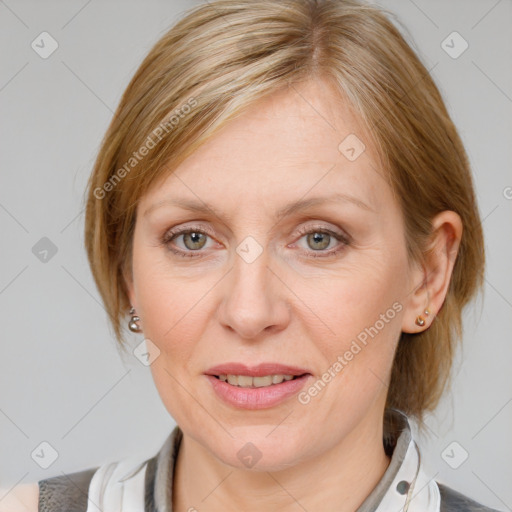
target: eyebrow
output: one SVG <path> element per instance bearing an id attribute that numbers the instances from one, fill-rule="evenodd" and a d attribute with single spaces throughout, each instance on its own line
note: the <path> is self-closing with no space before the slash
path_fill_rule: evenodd
<path id="1" fill-rule="evenodd" d="M 299 211 L 307 209 L 320 204 L 329 203 L 335 203 L 344 202 L 353 204 L 362 209 L 375 213 L 376 211 L 360 199 L 351 195 L 343 193 L 337 193 L 327 196 L 322 196 L 303 199 L 286 205 L 277 211 L 276 217 L 280 218 L 288 216 Z M 167 205 L 177 206 L 184 209 L 199 213 L 212 213 L 218 217 L 222 217 L 222 213 L 206 202 L 200 200 L 198 201 L 181 198 L 174 198 L 161 201 L 152 205 L 144 211 L 143 216 L 147 216 L 152 211 L 162 206 Z"/>

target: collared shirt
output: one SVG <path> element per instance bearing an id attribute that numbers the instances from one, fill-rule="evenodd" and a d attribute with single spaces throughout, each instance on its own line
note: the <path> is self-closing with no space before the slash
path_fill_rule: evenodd
<path id="1" fill-rule="evenodd" d="M 175 464 L 183 433 L 177 425 L 155 456 L 143 461 L 135 456 L 67 476 L 50 478 L 39 482 L 40 491 L 39 512 L 62 512 L 71 510 L 78 512 L 172 512 L 172 486 Z M 386 446 L 391 453 L 391 462 L 381 479 L 356 512 L 410 512 L 493 511 L 428 477 L 422 467 L 418 446 L 412 437 L 410 426 L 406 416 L 398 411 L 387 411 L 397 428 Z"/>

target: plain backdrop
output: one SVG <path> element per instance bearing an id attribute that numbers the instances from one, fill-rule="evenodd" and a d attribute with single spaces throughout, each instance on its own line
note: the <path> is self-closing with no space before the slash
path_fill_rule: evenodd
<path id="1" fill-rule="evenodd" d="M 1 239 L 0 294 L 1 355 L 0 360 L 0 487 L 5 488 L 95 466 L 132 455 L 153 456 L 175 425 L 158 396 L 149 371 L 136 357 L 120 357 L 89 269 L 83 245 L 83 193 L 99 144 L 126 85 L 148 50 L 182 13 L 198 1 L 83 1 L 0 0 L 0 142 L 0 215 Z M 464 347 L 457 359 L 452 387 L 434 415 L 428 417 L 428 435 L 418 439 L 429 474 L 481 502 L 501 510 L 512 510 L 512 347 L 510 331 L 512 300 L 512 171 L 512 3 L 508 0 L 392 0 L 379 2 L 394 12 L 407 29 L 401 28 L 439 86 L 469 153 L 486 237 L 487 267 L 484 294 L 464 315 Z M 45 59 L 40 55 L 57 44 L 57 49 Z M 133 348 L 142 340 L 134 335 L 131 340 Z"/>

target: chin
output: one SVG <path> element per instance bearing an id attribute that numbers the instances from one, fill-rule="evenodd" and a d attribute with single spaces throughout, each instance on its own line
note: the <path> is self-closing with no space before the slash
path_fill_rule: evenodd
<path id="1" fill-rule="evenodd" d="M 222 440 L 218 438 L 216 443 L 207 442 L 207 447 L 219 460 L 228 465 L 239 469 L 259 472 L 266 471 L 270 472 L 284 470 L 295 464 L 300 456 L 301 447 L 305 445 L 304 441 L 290 435 L 289 429 L 284 429 L 280 432 L 276 425 L 265 424 L 260 426 L 243 426 L 229 430 L 233 437 L 225 436 Z"/>

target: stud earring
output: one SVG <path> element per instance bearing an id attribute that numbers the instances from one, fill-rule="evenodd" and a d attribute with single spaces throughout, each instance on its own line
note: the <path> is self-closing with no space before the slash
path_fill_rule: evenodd
<path id="1" fill-rule="evenodd" d="M 131 315 L 130 322 L 129 320 L 128 326 L 130 330 L 131 331 L 136 333 L 141 332 L 142 332 L 142 330 L 138 324 L 140 320 L 140 319 L 135 313 L 135 308 L 131 307 L 129 314 Z"/>
<path id="2" fill-rule="evenodd" d="M 420 326 L 424 326 L 425 324 L 425 320 L 421 315 L 417 317 L 415 321 L 416 325 Z"/>
<path id="3" fill-rule="evenodd" d="M 428 308 L 426 310 L 425 308 L 424 314 L 425 316 L 429 316 L 430 314 L 430 312 Z"/>

